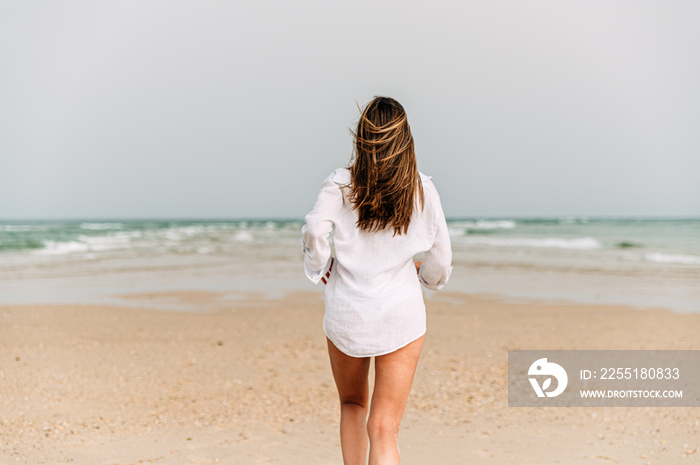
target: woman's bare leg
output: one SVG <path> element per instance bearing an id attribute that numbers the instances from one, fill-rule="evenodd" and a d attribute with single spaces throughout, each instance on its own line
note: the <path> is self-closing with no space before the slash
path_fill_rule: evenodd
<path id="1" fill-rule="evenodd" d="M 369 465 L 399 465 L 398 435 L 400 423 L 409 395 L 417 364 L 425 337 L 421 335 L 419 339 L 392 353 L 375 357 L 375 382 L 368 423 L 367 425 L 370 442 Z"/>
<path id="2" fill-rule="evenodd" d="M 367 416 L 369 397 L 369 385 L 368 378 L 370 362 L 370 357 L 358 358 L 349 356 L 342 352 L 327 338 L 331 367 L 339 395 L 341 409 L 340 428 L 340 435 L 343 460 L 345 465 L 366 465 L 368 440 L 367 433 Z"/>

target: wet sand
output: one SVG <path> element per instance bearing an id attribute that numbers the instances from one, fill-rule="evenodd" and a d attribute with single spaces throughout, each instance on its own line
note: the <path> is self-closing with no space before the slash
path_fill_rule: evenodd
<path id="1" fill-rule="evenodd" d="M 323 302 L 320 293 L 291 292 L 280 298 L 241 293 L 234 296 L 211 292 L 170 292 L 124 296 L 125 306 L 33 305 L 0 306 L 0 463 L 53 464 L 255 464 L 259 463 L 318 464 L 342 463 L 337 427 L 338 407 L 322 330 Z M 428 332 L 402 425 L 400 448 L 404 464 L 580 464 L 661 464 L 700 463 L 700 408 L 508 408 L 507 403 L 507 349 L 699 349 L 700 314 L 678 314 L 662 309 L 641 310 L 620 306 L 556 303 L 439 293 L 428 300 Z M 153 304 L 172 303 L 179 311 L 154 308 Z"/>

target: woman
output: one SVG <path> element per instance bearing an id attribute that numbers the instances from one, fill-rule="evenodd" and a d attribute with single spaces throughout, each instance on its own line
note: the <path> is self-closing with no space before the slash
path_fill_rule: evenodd
<path id="1" fill-rule="evenodd" d="M 315 283 L 326 283 L 323 328 L 326 334 L 331 366 L 341 404 L 340 436 L 343 459 L 346 465 L 365 464 L 369 437 L 369 465 L 399 464 L 398 435 L 400 421 L 407 401 L 426 330 L 426 317 L 421 285 L 437 291 L 448 281 L 452 269 L 450 241 L 439 196 L 430 178 L 418 172 L 413 140 L 403 107 L 392 98 L 376 97 L 365 107 L 354 133 L 354 160 L 349 169 L 337 169 L 324 180 L 313 209 L 306 217 L 302 232 L 306 275 Z M 375 383 L 368 419 L 369 393 L 368 375 L 371 357 L 375 357 Z M 424 262 L 413 263 L 413 256 L 425 251 Z M 332 232 L 335 254 L 332 258 L 330 238 Z"/>

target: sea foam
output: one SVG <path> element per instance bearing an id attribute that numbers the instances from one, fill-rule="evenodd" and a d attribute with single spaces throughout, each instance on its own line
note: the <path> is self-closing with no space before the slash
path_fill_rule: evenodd
<path id="1" fill-rule="evenodd" d="M 602 244 L 594 238 L 588 237 L 567 239 L 565 238 L 498 238 L 490 237 L 468 236 L 463 238 L 460 242 L 470 244 L 495 246 L 518 247 L 554 248 L 578 250 L 592 250 L 602 248 Z"/>
<path id="2" fill-rule="evenodd" d="M 254 241 L 254 236 L 250 232 L 244 231 L 238 231 L 233 237 L 234 241 L 246 242 L 250 242 Z"/>
<path id="3" fill-rule="evenodd" d="M 450 235 L 455 236 L 459 236 L 467 234 L 471 231 L 476 231 L 483 232 L 503 229 L 507 230 L 516 228 L 517 224 L 514 220 L 477 220 L 475 221 L 449 221 L 448 228 Z"/>
<path id="4" fill-rule="evenodd" d="M 91 252 L 118 249 L 129 249 L 132 245 L 132 239 L 142 236 L 140 231 L 132 231 L 115 233 L 104 236 L 90 236 L 82 235 L 78 236 L 78 240 L 68 241 L 61 241 L 47 240 L 43 241 L 44 247 L 33 252 L 36 255 L 60 255 L 84 252 Z"/>
<path id="5" fill-rule="evenodd" d="M 80 226 L 81 229 L 92 230 L 99 230 L 120 229 L 124 228 L 122 223 L 82 223 Z"/>
<path id="6" fill-rule="evenodd" d="M 20 232 L 41 231 L 45 231 L 49 229 L 49 225 L 16 225 L 9 224 L 5 225 L 0 225 L 0 231 L 15 232 Z"/>
<path id="7" fill-rule="evenodd" d="M 46 240 L 44 243 L 44 248 L 34 251 L 33 254 L 38 255 L 60 255 L 79 252 L 85 252 L 90 249 L 89 245 L 79 241 L 59 242 L 58 241 Z"/>
<path id="8" fill-rule="evenodd" d="M 456 221 L 450 222 L 453 227 L 462 228 L 470 230 L 481 230 L 504 229 L 514 229 L 518 223 L 512 220 L 477 220 L 475 221 Z"/>
<path id="9" fill-rule="evenodd" d="M 644 255 L 645 260 L 653 262 L 662 263 L 680 264 L 691 265 L 700 265 L 700 256 L 680 254 L 651 253 L 650 253 Z"/>

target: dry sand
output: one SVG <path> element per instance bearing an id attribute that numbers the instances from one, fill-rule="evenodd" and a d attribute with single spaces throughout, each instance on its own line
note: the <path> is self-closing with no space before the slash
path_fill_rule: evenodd
<path id="1" fill-rule="evenodd" d="M 321 293 L 292 293 L 279 300 L 251 294 L 232 299 L 222 294 L 203 292 L 130 295 L 123 306 L 0 306 L 0 464 L 77 464 L 342 464 L 337 428 L 338 406 L 321 325 L 323 310 Z M 428 304 L 428 332 L 401 431 L 400 446 L 403 464 L 700 464 L 700 408 L 509 408 L 507 404 L 507 349 L 699 349 L 700 315 L 621 307 L 518 301 L 454 294 L 438 294 Z M 155 302 L 182 306 L 179 311 L 162 311 L 148 306 Z"/>

